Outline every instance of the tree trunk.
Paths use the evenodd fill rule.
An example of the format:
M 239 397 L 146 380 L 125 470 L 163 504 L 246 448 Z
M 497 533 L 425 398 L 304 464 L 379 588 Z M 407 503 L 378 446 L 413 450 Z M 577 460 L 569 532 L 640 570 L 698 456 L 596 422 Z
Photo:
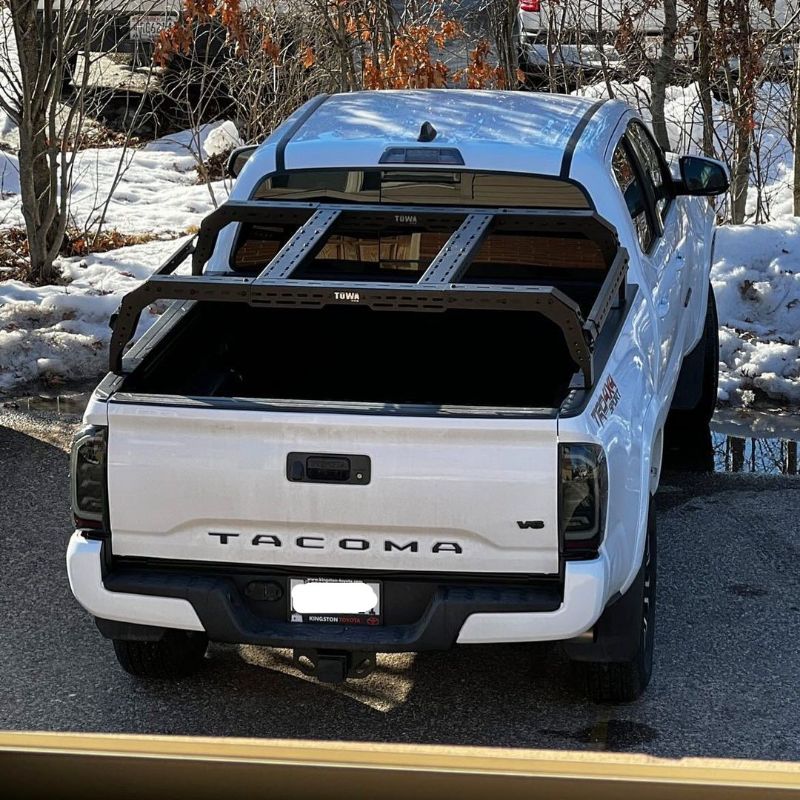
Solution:
M 708 17 L 709 7 L 708 0 L 697 0 L 695 12 L 695 24 L 698 30 L 697 46 L 698 50 L 698 89 L 702 118 L 702 146 L 704 155 L 714 157 L 713 130 L 713 110 L 711 86 L 712 70 L 712 33 Z
M 796 64 L 794 86 L 794 137 L 793 160 L 794 173 L 793 190 L 793 211 L 795 216 L 800 216 L 800 58 L 798 58 Z
M 673 73 L 675 57 L 675 47 L 678 21 L 676 0 L 663 0 L 664 22 L 661 53 L 654 66 L 653 76 L 651 88 L 651 109 L 654 135 L 661 148 L 668 152 L 671 148 L 664 113 L 666 88 L 669 80 Z
M 731 176 L 732 206 L 732 224 L 742 224 L 745 219 L 746 206 L 750 172 L 750 159 L 752 144 L 752 133 L 745 109 L 741 109 L 737 115 L 733 166 Z
M 52 40 L 47 42 L 41 26 L 37 22 L 36 3 L 31 0 L 12 0 L 11 5 L 23 93 L 19 130 L 20 138 L 19 163 L 22 208 L 30 251 L 31 279 L 38 284 L 53 282 L 59 274 L 53 263 L 64 235 L 65 221 L 59 207 L 59 184 L 56 170 L 57 144 L 48 142 L 50 116 L 56 113 L 57 100 L 53 93 L 62 85 L 57 74 L 63 74 L 63 65 L 50 66 L 50 58 L 43 54 L 52 52 Z

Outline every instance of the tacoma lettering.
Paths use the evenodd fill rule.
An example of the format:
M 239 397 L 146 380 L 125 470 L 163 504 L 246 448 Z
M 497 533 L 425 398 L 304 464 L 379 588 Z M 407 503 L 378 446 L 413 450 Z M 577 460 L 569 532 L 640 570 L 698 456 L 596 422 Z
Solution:
M 330 545 L 351 552 L 363 552 L 369 550 L 373 545 L 387 553 L 397 552 L 420 553 L 420 543 L 416 540 L 397 542 L 388 539 L 372 543 L 368 540 L 360 538 L 348 537 L 332 541 L 328 540 L 323 536 L 308 535 L 294 538 L 293 543 L 297 548 L 306 549 L 323 550 Z M 284 548 L 284 543 L 280 536 L 272 534 L 255 534 L 249 540 L 250 547 L 266 546 L 277 548 Z M 437 541 L 430 546 L 430 552 L 434 554 L 463 554 L 463 548 L 458 542 L 448 541 Z M 228 545 L 230 539 L 240 537 L 241 533 L 208 532 L 209 536 L 216 537 L 221 545 Z M 534 522 L 533 527 L 538 527 Z

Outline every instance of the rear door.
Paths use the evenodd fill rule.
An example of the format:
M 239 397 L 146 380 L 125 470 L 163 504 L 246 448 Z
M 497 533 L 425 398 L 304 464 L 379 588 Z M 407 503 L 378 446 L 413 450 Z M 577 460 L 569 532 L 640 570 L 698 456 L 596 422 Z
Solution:
M 649 257 L 657 274 L 656 295 L 656 307 L 661 324 L 661 375 L 666 374 L 671 361 L 682 356 L 683 325 L 686 321 L 687 289 L 695 250 L 687 241 L 687 221 L 678 204 L 672 191 L 669 170 L 660 149 L 642 123 L 634 120 L 629 126 L 626 134 L 650 199 L 650 207 L 657 233 Z
M 668 169 L 660 151 L 650 135 L 639 121 L 634 120 L 628 126 L 614 153 L 613 164 L 615 174 L 625 197 L 643 259 L 649 266 L 654 279 L 654 305 L 656 310 L 660 348 L 658 355 L 659 380 L 664 381 L 670 362 L 681 352 L 676 346 L 680 341 L 681 327 L 684 317 L 684 309 L 687 256 L 691 261 L 693 250 L 687 244 L 686 220 L 672 194 Z
M 114 555 L 193 561 L 323 568 L 451 572 L 557 574 L 559 567 L 557 512 L 557 448 L 555 419 L 448 418 L 290 412 L 215 407 L 211 401 L 192 405 L 163 405 L 113 401 L 109 403 L 108 491 Z M 307 477 L 328 478 L 333 481 L 297 480 L 289 453 L 322 459 L 307 463 Z M 343 462 L 326 460 L 334 456 L 350 459 L 351 473 Z

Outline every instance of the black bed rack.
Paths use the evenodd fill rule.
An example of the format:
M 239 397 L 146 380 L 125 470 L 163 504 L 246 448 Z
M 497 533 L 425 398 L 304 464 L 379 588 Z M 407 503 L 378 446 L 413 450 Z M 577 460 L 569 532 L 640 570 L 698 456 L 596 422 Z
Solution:
M 143 310 L 157 300 L 236 302 L 256 306 L 317 308 L 329 305 L 360 304 L 379 310 L 443 311 L 450 308 L 534 310 L 560 326 L 570 354 L 580 369 L 573 388 L 591 388 L 594 377 L 592 353 L 597 339 L 612 308 L 624 302 L 628 256 L 624 248 L 619 247 L 615 230 L 593 211 L 503 208 L 479 208 L 263 201 L 243 202 L 227 202 L 204 219 L 196 236 L 182 245 L 148 280 L 124 297 L 114 320 L 110 349 L 110 370 L 123 375 L 123 353 L 132 338 Z M 582 236 L 598 243 L 608 268 L 604 283 L 585 320 L 577 303 L 560 290 L 550 286 L 459 283 L 490 231 Z M 407 282 L 305 280 L 292 277 L 300 267 L 313 259 L 336 224 L 351 225 L 360 232 L 390 228 L 399 233 L 456 228 L 422 275 Z M 213 254 L 221 231 L 229 225 L 299 225 L 296 231 L 258 274 L 244 276 L 230 272 L 203 272 L 205 266 Z M 191 275 L 174 274 L 191 255 Z

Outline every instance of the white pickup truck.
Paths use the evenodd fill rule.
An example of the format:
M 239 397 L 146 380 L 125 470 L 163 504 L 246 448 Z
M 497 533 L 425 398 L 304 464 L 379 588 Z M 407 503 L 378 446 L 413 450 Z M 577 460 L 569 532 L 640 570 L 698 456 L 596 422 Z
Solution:
M 540 94 L 433 90 L 369 92 L 316 97 L 293 114 L 262 145 L 235 153 L 230 168 L 238 177 L 229 200 L 145 283 L 124 298 L 113 325 L 109 374 L 94 392 L 72 452 L 72 499 L 75 528 L 66 556 L 71 588 L 131 674 L 150 677 L 183 676 L 202 665 L 209 641 L 292 648 L 297 667 L 330 683 L 370 673 L 378 652 L 417 651 L 480 643 L 561 641 L 598 701 L 629 701 L 644 691 L 652 669 L 656 550 L 652 497 L 658 486 L 664 426 L 669 409 L 682 409 L 685 424 L 707 424 L 716 399 L 717 328 L 709 275 L 715 215 L 704 197 L 726 191 L 728 174 L 718 162 L 686 155 L 670 167 L 640 119 L 625 104 Z M 130 349 L 143 310 L 159 299 L 174 302 Z M 191 256 L 191 273 L 177 269 Z

